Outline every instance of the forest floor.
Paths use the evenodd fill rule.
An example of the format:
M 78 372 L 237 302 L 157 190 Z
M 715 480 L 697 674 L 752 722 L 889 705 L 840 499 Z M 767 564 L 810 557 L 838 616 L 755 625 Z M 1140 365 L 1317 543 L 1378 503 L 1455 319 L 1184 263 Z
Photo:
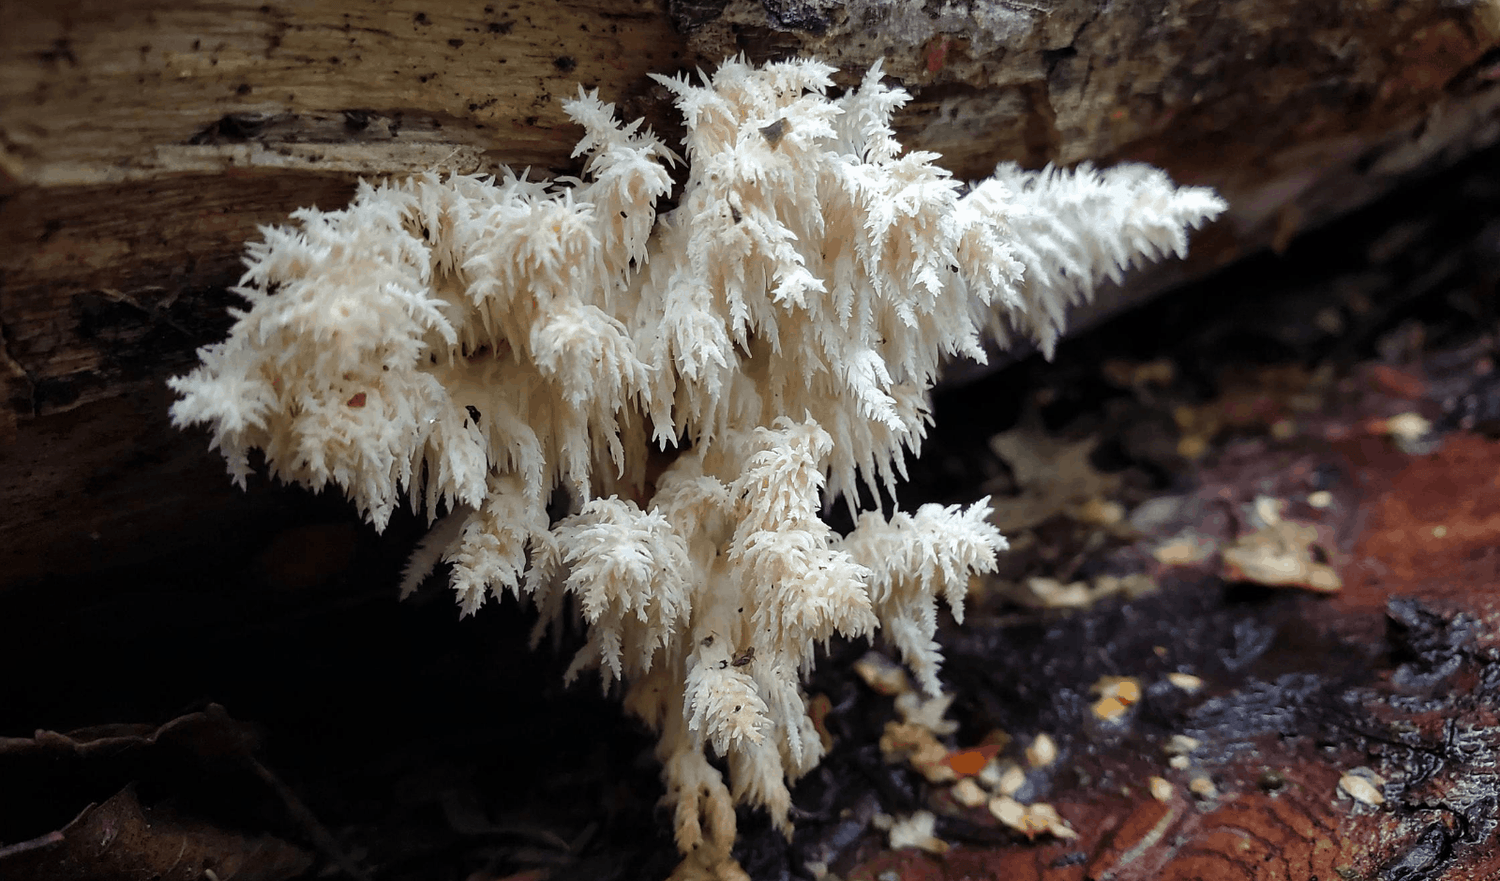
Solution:
M 794 790 L 796 835 L 788 842 L 757 812 L 741 811 L 739 858 L 753 878 L 924 879 L 1459 879 L 1500 877 L 1500 369 L 1500 183 L 1488 154 L 1360 214 L 1069 340 L 1050 363 L 1033 357 L 937 394 L 935 430 L 903 489 L 903 505 L 992 498 L 1011 546 L 997 574 L 972 585 L 963 625 L 942 622 L 949 725 L 934 724 L 865 644 L 835 644 L 807 684 L 832 751 Z M 260 485 L 279 499 L 280 518 L 247 565 L 226 570 L 213 549 L 87 579 L 51 577 L 2 597 L 0 636 L 0 874 L 7 878 L 221 879 L 353 878 L 558 881 L 665 878 L 675 862 L 649 737 L 591 682 L 561 685 L 576 634 L 527 650 L 530 613 L 507 601 L 462 621 L 436 580 L 405 604 L 392 598 L 401 563 L 424 524 L 408 517 L 377 538 L 337 499 Z

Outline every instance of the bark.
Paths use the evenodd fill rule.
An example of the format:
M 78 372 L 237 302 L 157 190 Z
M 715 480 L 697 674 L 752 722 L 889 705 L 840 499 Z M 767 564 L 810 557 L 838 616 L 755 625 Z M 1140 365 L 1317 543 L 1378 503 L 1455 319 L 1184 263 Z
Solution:
M 253 620 L 267 593 L 311 590 L 360 562 L 360 585 L 395 569 L 421 523 L 400 521 L 406 544 L 355 531 L 347 507 L 271 491 L 263 479 L 235 491 L 202 436 L 171 429 L 164 378 L 191 365 L 195 347 L 223 336 L 244 243 L 300 206 L 341 207 L 360 176 L 533 165 L 541 175 L 577 171 L 561 102 L 583 84 L 672 137 L 681 132 L 664 93 L 645 74 L 707 68 L 736 51 L 759 61 L 805 51 L 830 60 L 849 84 L 877 60 L 915 96 L 897 122 L 905 144 L 938 152 L 959 177 L 981 177 L 997 162 L 1153 161 L 1183 182 L 1217 186 L 1234 206 L 1226 219 L 1197 237 L 1190 262 L 1166 266 L 1102 297 L 1109 309 L 1292 237 L 1500 139 L 1500 19 L 1495 2 L 1398 2 L 999 0 L 993 2 L 769 0 L 542 0 L 462 7 L 414 2 L 289 4 L 77 1 L 7 6 L 0 42 L 0 522 L 0 596 L 8 601 L 10 668 L 30 699 L 0 702 L 26 721 L 83 686 L 88 714 L 138 686 L 110 678 L 114 662 L 149 669 L 132 638 L 121 660 L 30 672 L 25 666 L 59 645 L 88 647 L 148 631 L 168 646 L 189 637 L 206 657 L 223 622 Z M 1237 800 L 1200 814 L 1180 790 L 1171 804 L 1121 797 L 1095 814 L 1098 847 L 1083 856 L 1028 847 L 1007 858 L 1017 877 L 1331 877 L 1352 866 L 1391 877 L 1480 877 L 1492 871 L 1495 732 L 1493 690 L 1454 688 L 1459 700 L 1390 722 L 1399 739 L 1342 733 L 1355 746 L 1416 768 L 1422 756 L 1438 770 L 1413 776 L 1396 809 L 1379 814 L 1337 800 L 1335 764 L 1326 756 L 1287 756 L 1280 781 L 1241 774 Z M 1407 634 L 1454 634 L 1456 681 L 1496 681 L 1491 569 L 1417 590 L 1439 617 L 1391 614 L 1392 634 L 1361 633 L 1302 660 L 1335 669 L 1350 643 L 1390 651 L 1389 666 L 1449 660 Z M 1473 545 L 1400 556 L 1425 532 L 1377 505 L 1386 546 L 1359 553 L 1420 575 L 1442 556 L 1493 567 L 1493 515 L 1480 509 Z M 187 601 L 215 579 L 247 586 L 234 607 L 202 624 Z M 109 580 L 146 564 L 161 581 L 155 607 Z M 1466 474 L 1494 474 L 1492 450 L 1430 491 L 1444 499 Z M 1349 620 L 1378 626 L 1390 584 L 1366 591 L 1371 606 Z M 76 587 L 89 581 L 100 600 L 80 627 Z M 1412 236 L 1396 228 L 1368 249 L 1395 248 Z M 1456 513 L 1428 516 L 1458 534 Z M 1427 596 L 1466 583 L 1464 597 Z M 1369 485 L 1407 480 L 1394 470 Z M 173 655 L 172 677 L 192 671 Z
M 73 1 L 12 6 L 0 42 L 0 255 L 0 503 L 6 506 L 0 566 L 13 580 L 82 564 L 72 549 L 86 545 L 101 566 L 191 537 L 165 528 L 200 510 L 222 511 L 223 484 L 198 435 L 178 435 L 166 423 L 161 381 L 192 362 L 194 348 L 223 334 L 243 244 L 299 206 L 340 207 L 359 176 L 533 165 L 543 174 L 571 171 L 575 134 L 559 104 L 582 84 L 672 136 L 680 131 L 665 95 L 645 74 L 708 67 L 735 51 L 759 60 L 811 52 L 836 64 L 849 83 L 877 59 L 915 95 L 898 124 L 909 147 L 936 150 L 961 178 L 981 177 L 1000 159 L 1032 164 L 1143 159 L 1164 166 L 1183 182 L 1217 186 L 1235 205 L 1229 217 L 1196 239 L 1192 261 L 1148 274 L 1102 298 L 1108 309 L 1269 244 L 1282 246 L 1298 229 L 1363 204 L 1409 174 L 1446 163 L 1497 136 L 1496 6 L 1429 0 L 1377 7 L 1361 2 L 1100 3 L 1096 0 L 970 3 L 674 0 L 663 3 L 601 0 L 450 6 L 324 2 L 289 5 Z

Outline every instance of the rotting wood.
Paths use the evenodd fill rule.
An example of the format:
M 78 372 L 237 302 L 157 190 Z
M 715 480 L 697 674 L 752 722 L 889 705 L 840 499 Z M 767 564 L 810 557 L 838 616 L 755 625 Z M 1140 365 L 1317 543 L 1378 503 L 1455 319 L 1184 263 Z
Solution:
M 1107 663 L 1110 673 L 1192 669 L 1204 673 L 1198 697 L 1144 691 L 1170 722 L 1199 700 L 1252 703 L 1271 723 L 1296 707 L 1313 727 L 1278 726 L 1245 748 L 1203 735 L 1221 801 L 1192 801 L 1158 749 L 1103 737 L 1076 788 L 1048 796 L 1079 830 L 1105 844 L 1006 838 L 1003 849 L 964 845 L 938 861 L 906 854 L 861 869 L 909 868 L 904 877 L 961 877 L 966 873 L 1075 881 L 1089 871 L 1118 880 L 1172 878 L 1495 877 L 1497 389 L 1493 334 L 1455 353 L 1423 354 L 1427 342 L 1492 326 L 1496 263 L 1493 152 L 1431 204 L 1383 207 L 1390 227 L 1362 221 L 1298 245 L 1281 265 L 1304 270 L 1255 277 L 1252 267 L 1176 303 L 1192 314 L 1194 301 L 1229 310 L 1210 322 L 1164 321 L 1158 313 L 1061 354 L 1053 380 L 1005 382 L 1067 411 L 1070 395 L 1099 395 L 1100 376 L 1146 403 L 1117 411 L 1122 395 L 1110 392 L 1109 440 L 1095 445 L 1158 466 L 1151 473 L 1184 480 L 1177 434 L 1159 370 L 1121 371 L 1115 355 L 1143 356 L 1138 340 L 1180 341 L 1150 354 L 1216 377 L 1222 419 L 1207 421 L 1238 439 L 1209 460 L 1221 473 L 1187 479 L 1203 504 L 1173 504 L 1195 533 L 1230 527 L 1256 496 L 1298 497 L 1329 486 L 1346 589 L 1333 597 L 1252 593 L 1178 581 L 1170 603 L 1146 599 L 1116 623 L 1086 629 L 1003 605 L 1000 636 L 988 635 L 979 590 L 944 668 L 972 713 L 977 699 L 1026 718 L 1026 699 L 1083 707 L 1097 669 L 1066 674 L 1072 664 Z M 318 742 L 324 726 L 339 730 L 334 754 L 359 762 L 358 774 L 308 750 L 304 774 L 329 774 L 354 811 L 365 803 L 359 773 L 375 781 L 422 764 L 362 759 L 375 738 L 430 752 L 444 791 L 502 800 L 540 791 L 515 776 L 553 762 L 537 779 L 569 780 L 605 767 L 625 781 L 609 787 L 637 797 L 621 811 L 615 797 L 552 799 L 584 814 L 573 832 L 613 810 L 649 820 L 653 776 L 612 709 L 579 717 L 552 714 L 580 692 L 547 691 L 523 676 L 527 623 L 512 602 L 460 622 L 440 586 L 421 591 L 409 607 L 392 608 L 391 581 L 422 523 L 407 518 L 382 540 L 354 527 L 341 500 L 234 490 L 200 440 L 156 429 L 168 394 L 158 383 L 139 399 L 112 398 L 38 419 L 0 457 L 69 463 L 64 491 L 27 497 L 39 517 L 55 519 L 0 548 L 0 569 L 58 547 L 47 562 L 64 575 L 7 601 L 1 646 L 15 672 L 2 701 L 10 729 L 27 734 L 42 718 L 66 712 L 90 722 L 165 718 L 187 698 L 239 694 L 282 747 Z M 852 764 L 873 740 L 868 705 L 834 711 L 833 732 L 842 748 L 800 784 L 798 806 L 823 809 L 798 821 L 804 835 L 814 823 L 863 829 L 876 808 L 901 808 L 899 787 L 846 811 L 844 802 L 806 799 L 824 781 L 883 781 L 884 763 Z M 1258 370 L 1260 391 L 1204 362 L 1252 351 L 1380 351 L 1385 361 L 1360 364 L 1342 385 L 1320 388 L 1356 409 L 1301 409 L 1294 402 L 1315 378 L 1303 368 Z M 928 442 L 929 457 L 915 464 L 909 494 L 932 491 L 945 468 L 966 468 L 947 480 L 974 493 L 986 485 L 982 451 Z M 1447 424 L 1444 446 L 1424 454 L 1404 453 L 1374 425 L 1393 413 L 1422 411 Z M 1043 551 L 1048 575 L 1088 577 L 1054 520 L 1041 546 L 1013 533 L 1007 568 Z M 375 845 L 432 841 L 417 823 L 443 814 L 417 794 L 406 826 L 363 827 Z M 1359 765 L 1390 781 L 1382 808 L 1355 803 L 1336 787 L 1340 775 Z M 1305 439 L 1328 438 L 1344 464 L 1330 467 L 1273 428 L 1287 418 Z M 977 388 L 949 391 L 964 396 L 958 412 L 983 421 L 1006 407 Z M 859 687 L 833 664 L 808 688 L 842 705 L 837 680 Z M 1400 320 L 1420 303 L 1459 316 L 1452 325 Z M 88 301 L 94 309 L 132 310 L 145 303 L 124 290 Z M 1164 773 L 1175 790 L 1169 809 L 1147 796 L 1143 781 Z M 1093 736 L 1082 726 L 1009 725 L 1004 730 Z M 1263 684 L 1292 671 L 1322 692 Z M 477 724 L 511 725 L 536 739 L 510 741 Z M 1240 667 L 1249 651 L 1266 664 L 1223 675 L 1199 664 Z M 965 678 L 976 673 L 1002 688 L 996 699 Z M 788 848 L 773 829 L 760 838 L 774 856 Z M 195 330 L 193 313 L 168 311 L 171 323 Z M 1124 498 L 1138 514 L 1143 474 Z M 1050 650 L 1031 656 L 1016 646 L 1038 638 Z M 1089 759 L 1093 748 L 1064 745 L 1067 756 Z M 28 480 L 19 468 L 0 468 L 0 479 Z M 106 412 L 109 438 L 88 428 Z M 1110 640 L 1134 641 L 1131 651 L 1109 652 Z
M 1230 217 L 1198 238 L 1188 267 L 1171 266 L 1103 298 L 1111 306 L 1269 243 L 1283 244 L 1300 228 L 1367 201 L 1407 175 L 1461 155 L 1499 135 L 1495 3 L 1428 0 L 1380 10 L 1362 2 L 1100 3 L 1095 0 L 837 3 L 820 0 L 552 0 L 434 7 L 420 2 L 279 4 L 76 0 L 11 8 L 0 41 L 0 234 L 9 245 L 0 255 L 0 438 L 9 437 L 0 500 L 12 513 L 0 530 L 16 578 L 36 574 L 84 538 L 121 548 L 162 535 L 161 526 L 94 501 L 118 469 L 92 455 L 65 459 L 50 438 L 65 432 L 92 450 L 135 449 L 144 479 L 186 504 L 203 489 L 170 480 L 157 463 L 201 454 L 201 438 L 174 435 L 162 414 L 116 419 L 122 399 L 158 400 L 161 380 L 191 363 L 193 348 L 220 336 L 245 241 L 298 206 L 340 207 L 359 175 L 535 166 L 540 174 L 574 170 L 575 132 L 560 106 L 582 83 L 672 136 L 679 132 L 664 93 L 646 74 L 709 67 L 733 51 L 759 61 L 801 52 L 825 56 L 849 83 L 877 59 L 915 95 L 898 124 L 910 147 L 937 150 L 959 177 L 981 176 L 1000 159 L 1030 164 L 1138 158 L 1162 165 L 1184 182 L 1217 185 L 1235 205 Z

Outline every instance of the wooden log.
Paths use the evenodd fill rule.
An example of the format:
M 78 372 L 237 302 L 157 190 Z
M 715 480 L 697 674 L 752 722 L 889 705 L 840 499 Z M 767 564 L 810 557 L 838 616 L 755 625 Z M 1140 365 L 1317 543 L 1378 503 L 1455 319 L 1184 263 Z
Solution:
M 681 131 L 664 92 L 646 74 L 681 72 L 740 51 L 757 60 L 811 52 L 835 64 L 848 84 L 877 60 L 915 96 L 897 123 L 909 147 L 936 150 L 961 178 L 981 177 L 999 160 L 1041 164 L 1145 158 L 1187 182 L 1217 186 L 1235 205 L 1229 217 L 1197 239 L 1192 263 L 1168 267 L 1102 299 L 1111 307 L 1257 248 L 1285 243 L 1296 231 L 1368 201 L 1408 175 L 1448 161 L 1496 138 L 1496 5 L 1425 0 L 1385 9 L 1361 2 L 1099 3 L 1093 0 L 938 3 L 805 0 L 567 0 L 432 6 L 415 0 L 281 4 L 75 0 L 11 7 L 0 40 L 0 275 L 0 436 L 0 501 L 10 513 L 0 527 L 0 568 L 10 580 L 51 571 L 81 540 L 122 548 L 191 538 L 131 512 L 127 488 L 156 487 L 153 507 L 195 509 L 223 486 L 173 479 L 184 457 L 197 460 L 195 475 L 213 470 L 200 436 L 179 436 L 166 423 L 160 384 L 192 362 L 194 348 L 223 335 L 240 253 L 259 225 L 277 222 L 298 206 L 340 207 L 360 176 L 532 166 L 541 174 L 577 170 L 570 153 L 577 136 L 559 106 L 583 84 L 672 136 Z

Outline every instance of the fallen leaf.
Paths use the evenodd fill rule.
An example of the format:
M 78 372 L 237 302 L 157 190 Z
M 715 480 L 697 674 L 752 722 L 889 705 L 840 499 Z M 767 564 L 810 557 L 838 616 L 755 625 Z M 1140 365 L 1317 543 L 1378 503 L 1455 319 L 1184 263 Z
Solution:
M 90 805 L 62 830 L 0 850 L 0 875 L 10 881 L 196 881 L 213 876 L 222 881 L 280 881 L 302 875 L 314 862 L 310 853 L 276 838 L 243 835 L 200 822 L 180 819 L 142 807 L 128 786 L 100 805 Z

